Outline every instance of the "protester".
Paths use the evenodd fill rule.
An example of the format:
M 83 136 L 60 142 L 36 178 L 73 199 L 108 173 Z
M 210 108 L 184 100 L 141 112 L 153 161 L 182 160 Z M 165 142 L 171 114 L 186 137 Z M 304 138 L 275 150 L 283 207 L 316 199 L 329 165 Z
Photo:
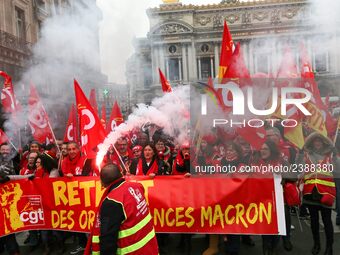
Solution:
M 170 168 L 169 169 L 169 165 L 166 165 L 164 161 L 159 159 L 158 157 L 156 148 L 150 143 L 147 143 L 143 149 L 143 152 L 141 157 L 138 162 L 136 171 L 136 175 L 147 175 L 151 177 L 153 177 L 156 175 L 164 175 L 168 173 Z
M 20 170 L 20 175 L 21 175 L 33 174 L 34 173 L 36 168 L 35 169 L 35 164 L 34 164 L 36 157 L 37 159 L 38 153 L 36 152 L 30 152 L 28 155 L 28 161 L 27 165 Z
M 280 153 L 280 157 L 288 164 L 292 165 L 296 163 L 296 149 L 288 143 L 282 139 L 281 133 L 278 128 L 274 127 L 266 128 L 266 138 L 274 142 L 278 148 Z M 290 239 L 291 235 L 291 209 L 289 205 L 285 202 L 285 211 L 286 231 L 286 235 L 282 236 L 284 249 L 287 251 L 291 251 L 293 248 L 293 246 Z M 289 183 L 296 186 L 297 175 L 293 173 L 285 173 L 284 180 L 285 183 Z M 301 205 L 300 209 L 300 213 L 299 217 L 304 217 L 308 214 L 305 207 Z
M 155 141 L 155 147 L 157 151 L 158 156 L 161 157 L 165 164 L 166 163 L 169 167 L 171 170 L 173 161 L 172 157 L 171 152 L 171 151 L 169 146 L 165 145 L 165 140 L 161 139 Z
M 115 144 L 115 147 L 118 153 L 119 154 L 117 154 L 113 147 L 111 153 L 107 153 L 105 161 L 110 162 L 119 166 L 120 170 L 122 171 L 125 176 L 127 169 L 126 165 L 127 166 L 131 165 L 131 161 L 133 158 L 133 154 L 131 150 L 128 145 L 128 140 L 126 136 L 125 136 L 118 138 Z
M 91 164 L 87 163 L 87 159 L 85 156 L 81 155 L 80 148 L 78 144 L 74 142 L 70 142 L 67 146 L 68 152 L 68 156 L 63 159 L 61 168 L 64 176 L 72 177 L 73 176 L 82 176 L 93 175 L 93 169 L 91 169 Z
M 11 176 L 17 175 L 16 174 L 16 170 L 14 165 L 15 165 L 10 157 L 11 152 L 11 148 L 10 147 L 7 143 L 4 143 L 0 145 L 0 183 L 4 183 L 10 180 Z M 17 243 L 15 234 L 11 234 L 0 238 L 2 243 L 3 243 L 7 252 L 11 255 L 15 255 L 20 254 L 18 243 Z M 7 202 L 2 200 L 6 198 L 2 198 L 1 196 L 0 201 L 0 205 L 2 206 Z
M 80 148 L 78 144 L 74 142 L 69 142 L 67 146 L 68 151 L 68 155 L 62 162 L 62 167 L 61 167 L 63 175 L 68 177 L 79 176 L 91 176 L 96 174 L 96 169 L 93 169 L 91 165 L 92 162 L 88 160 L 85 156 L 81 155 Z M 73 255 L 83 253 L 85 249 L 87 241 L 87 236 L 83 233 L 77 233 L 79 245 L 69 253 Z
M 57 163 L 54 158 L 49 155 L 45 153 L 38 155 L 36 159 L 35 160 L 36 169 L 35 174 L 35 178 L 54 178 L 59 177 L 59 172 L 57 168 Z M 61 232 L 56 231 L 42 230 L 41 233 L 41 238 L 44 249 L 43 255 L 47 255 L 51 254 L 52 250 L 51 245 L 53 241 L 53 239 L 52 234 L 56 237 L 58 245 L 58 249 L 57 250 L 58 254 L 62 254 L 64 250 L 65 249 Z M 33 233 L 31 232 L 30 232 L 31 235 Z M 32 232 L 34 233 L 36 234 L 36 232 Z
M 53 158 L 49 155 L 45 153 L 38 155 L 35 160 L 35 165 L 36 169 L 35 174 L 34 172 L 35 177 L 42 178 L 59 177 L 59 173 L 57 168 L 57 164 L 54 158 Z
M 36 141 L 33 141 L 29 144 L 28 149 L 28 150 L 24 152 L 21 158 L 20 165 L 21 168 L 27 165 L 28 159 L 28 155 L 31 151 L 32 152 L 40 153 L 42 149 L 40 143 Z
M 311 228 L 314 244 L 312 250 L 312 254 L 318 254 L 321 248 L 319 226 L 319 212 L 321 213 L 326 239 L 326 248 L 324 254 L 329 255 L 333 254 L 334 231 L 331 216 L 336 194 L 335 183 L 333 177 L 333 170 L 336 170 L 340 163 L 337 157 L 333 142 L 329 139 L 315 132 L 309 135 L 306 139 L 304 147 L 304 155 L 301 150 L 299 157 L 299 162 L 304 164 L 306 167 L 304 176 L 303 203 L 307 205 L 310 213 Z
M 137 145 L 132 148 L 133 155 L 133 159 L 127 164 L 126 165 L 130 174 L 132 175 L 136 175 L 136 172 L 139 159 L 142 157 L 143 147 L 139 145 Z
M 273 141 L 269 140 L 267 140 L 263 145 L 261 148 L 260 153 L 254 163 L 257 165 L 266 166 L 276 166 L 284 164 L 286 164 L 283 160 L 280 154 L 280 152 L 277 146 Z M 277 248 L 280 238 L 278 235 L 263 235 L 262 238 L 263 255 L 271 255 L 276 253 L 277 252 Z M 262 178 L 273 178 L 272 172 L 267 174 L 262 176 L 261 175 L 261 174 L 257 177 Z
M 189 142 L 185 142 L 180 146 L 180 150 L 177 155 L 173 164 L 172 174 L 175 175 L 186 175 L 186 176 L 190 175 L 191 171 L 190 170 L 190 146 Z
M 122 177 L 121 171 L 116 165 L 108 164 L 102 168 L 100 175 L 102 184 L 106 189 L 101 201 L 97 214 L 97 221 L 94 225 L 85 253 L 86 255 L 93 254 L 128 254 L 133 248 L 133 254 L 137 254 L 158 255 L 158 247 L 151 215 L 144 194 L 144 189 L 141 184 L 132 182 L 126 182 Z M 136 226 L 131 232 L 131 226 Z M 139 245 L 142 240 L 143 245 Z

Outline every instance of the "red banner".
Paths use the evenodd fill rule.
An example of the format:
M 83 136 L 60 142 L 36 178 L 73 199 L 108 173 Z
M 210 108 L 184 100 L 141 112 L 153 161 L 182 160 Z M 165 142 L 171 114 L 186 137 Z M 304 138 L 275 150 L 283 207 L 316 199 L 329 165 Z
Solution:
M 285 225 L 277 215 L 284 211 L 282 197 L 275 194 L 274 180 L 266 178 L 262 179 L 240 178 L 213 178 L 195 177 L 187 178 L 180 176 L 164 177 L 151 178 L 145 177 L 138 178 L 134 177 L 128 181 L 138 181 L 143 184 L 153 218 L 155 227 L 157 232 L 182 233 L 229 233 L 252 234 L 283 234 L 279 227 Z M 1 204 L 0 223 L 0 236 L 22 231 L 38 229 L 50 229 L 83 232 L 89 232 L 94 222 L 96 209 L 99 203 L 103 191 L 99 179 L 95 177 L 79 177 L 77 178 L 58 178 L 26 180 L 15 181 L 0 185 Z

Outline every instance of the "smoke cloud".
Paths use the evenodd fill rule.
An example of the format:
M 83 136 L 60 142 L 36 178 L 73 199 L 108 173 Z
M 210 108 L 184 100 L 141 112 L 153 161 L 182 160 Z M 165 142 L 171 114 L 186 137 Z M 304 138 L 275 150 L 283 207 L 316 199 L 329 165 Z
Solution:
M 104 156 L 111 145 L 115 143 L 117 139 L 135 128 L 140 128 L 144 124 L 149 122 L 163 128 L 163 133 L 176 138 L 175 143 L 182 143 L 188 140 L 189 120 L 189 109 L 190 99 L 189 86 L 181 86 L 183 87 L 174 88 L 172 93 L 168 93 L 160 97 L 153 100 L 150 106 L 143 104 L 139 104 L 137 108 L 130 114 L 127 121 L 119 126 L 107 136 L 103 143 L 98 146 L 99 150 L 96 161 L 98 165 L 102 161 Z

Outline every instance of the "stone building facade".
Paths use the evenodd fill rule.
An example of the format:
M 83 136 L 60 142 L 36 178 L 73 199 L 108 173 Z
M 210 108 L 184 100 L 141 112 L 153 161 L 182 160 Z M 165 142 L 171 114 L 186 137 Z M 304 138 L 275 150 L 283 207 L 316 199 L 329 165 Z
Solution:
M 329 83 L 334 84 L 340 73 L 340 62 L 339 55 L 334 55 L 329 51 L 329 47 L 319 47 L 326 41 L 330 44 L 340 43 L 338 37 L 331 35 L 323 35 L 317 36 L 312 30 L 312 25 L 309 21 L 313 14 L 313 10 L 306 0 L 275 0 L 253 1 L 225 0 L 217 4 L 201 6 L 191 5 L 184 5 L 177 0 L 166 0 L 159 7 L 146 10 L 151 24 L 146 38 L 141 38 L 134 41 L 135 53 L 129 60 L 127 64 L 127 79 L 130 90 L 131 99 L 132 103 L 149 102 L 157 95 L 161 95 L 161 87 L 159 82 L 158 67 L 163 71 L 173 86 L 199 81 L 206 81 L 209 76 L 216 77 L 218 71 L 220 51 L 223 27 L 223 21 L 226 20 L 230 29 L 235 42 L 241 42 L 244 57 L 251 74 L 262 72 L 267 73 L 275 73 L 281 60 L 284 47 L 288 44 L 296 54 L 297 64 L 299 57 L 298 47 L 302 41 L 311 56 L 313 66 L 323 94 L 329 93 L 332 89 Z
M 68 0 L 1 0 L 0 5 L 0 69 L 12 75 L 13 80 L 18 81 L 25 66 L 29 63 L 32 52 L 31 51 L 32 46 L 37 42 L 42 24 L 46 18 L 55 13 L 60 13 L 68 4 Z

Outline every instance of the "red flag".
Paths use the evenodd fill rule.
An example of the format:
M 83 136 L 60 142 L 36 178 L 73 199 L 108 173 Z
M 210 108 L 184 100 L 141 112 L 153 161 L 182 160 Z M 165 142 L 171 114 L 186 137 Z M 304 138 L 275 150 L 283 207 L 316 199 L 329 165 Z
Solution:
M 278 79 L 276 85 L 279 87 L 300 87 L 301 85 L 300 80 L 296 79 L 300 77 L 296 64 L 296 60 L 289 47 L 288 46 L 285 50 L 280 66 L 277 73 L 277 77 Z M 295 105 L 288 105 L 286 110 L 288 115 L 284 116 L 277 112 L 281 111 L 281 105 L 279 105 L 275 114 L 279 114 L 277 117 L 285 119 L 292 119 L 296 121 L 298 125 L 294 127 L 284 127 L 284 137 L 296 146 L 301 149 L 304 144 L 304 138 L 302 128 L 302 117 L 300 112 Z M 302 95 L 298 94 L 296 95 L 289 95 L 292 97 L 299 97 Z
M 244 127 L 240 127 L 236 129 L 236 132 L 246 141 L 254 148 L 259 151 L 266 140 L 266 132 L 264 128 L 264 127 L 255 128 L 255 127 L 246 126 Z
M 306 50 L 303 44 L 301 44 L 300 49 L 300 59 L 302 64 L 301 71 L 302 83 L 302 87 L 309 90 L 312 94 L 312 103 L 314 103 L 316 107 L 315 106 L 316 111 L 320 111 L 323 119 L 321 124 L 317 123 L 318 124 L 314 126 L 319 126 L 324 125 L 327 131 L 328 137 L 332 137 L 336 131 L 337 121 L 333 119 L 331 114 L 327 105 L 329 100 L 329 94 L 326 98 L 325 103 L 322 101 L 319 89 L 317 84 L 315 80 L 314 74 L 311 67 L 311 63 Z M 318 131 L 320 130 L 311 127 Z
M 74 80 L 74 86 L 78 113 L 80 125 L 81 143 L 82 148 L 82 152 L 89 158 L 96 158 L 97 145 L 103 141 L 105 137 L 105 132 L 103 128 L 97 115 L 93 109 L 89 101 L 86 97 L 76 80 Z
M 233 55 L 231 56 L 231 60 L 228 68 L 225 72 L 223 76 L 220 80 L 221 84 L 232 83 L 237 86 L 242 87 L 247 85 L 251 85 L 251 81 L 249 72 L 246 66 L 241 50 L 240 43 L 238 43 L 235 48 Z M 222 88 L 218 88 L 216 91 L 220 99 L 222 99 L 224 107 L 223 107 L 225 111 L 229 111 L 232 109 L 232 105 L 233 99 L 231 91 L 227 89 Z
M 167 93 L 172 92 L 172 88 L 169 82 L 164 75 L 160 69 L 159 67 L 158 71 L 159 69 L 160 80 L 162 85 L 162 89 L 164 93 Z
M 120 125 L 120 124 L 124 122 L 123 116 L 121 112 L 120 108 L 117 102 L 116 100 L 113 107 L 110 118 L 110 120 L 107 125 L 107 133 L 110 133 L 115 127 Z
M 68 120 L 64 136 L 64 142 L 78 142 L 78 135 L 76 121 L 76 111 L 75 106 L 76 105 L 72 104 L 70 111 Z
M 302 87 L 308 90 L 312 93 L 312 99 L 318 108 L 323 109 L 324 105 L 321 98 L 317 83 L 316 83 L 313 70 L 312 69 L 310 60 L 307 51 L 302 43 L 300 46 L 300 55 L 301 69 Z
M 10 140 L 9 139 L 5 132 L 1 129 L 0 130 L 0 144 L 6 143 Z
M 104 129 L 106 129 L 106 107 L 104 102 L 103 102 L 101 110 L 101 124 L 102 124 Z
M 223 76 L 223 79 L 229 79 L 240 78 L 243 80 L 238 84 L 241 86 L 245 85 L 245 83 L 250 83 L 245 81 L 250 78 L 250 74 L 248 69 L 245 63 L 241 48 L 240 43 L 237 43 L 233 54 L 230 61 L 229 67 L 226 71 Z
M 8 113 L 13 112 L 15 112 L 17 109 L 17 102 L 15 98 L 13 86 L 11 77 L 6 73 L 2 71 L 0 71 L 0 77 L 1 75 L 4 79 L 4 85 L 1 94 L 1 99 L 3 110 L 3 111 Z
M 96 93 L 95 89 L 91 89 L 90 94 L 89 101 L 96 114 L 98 115 L 98 107 L 96 99 Z
M 221 48 L 220 61 L 219 68 L 219 72 L 218 76 L 220 81 L 224 76 L 225 73 L 229 67 L 229 66 L 231 62 L 231 58 L 233 54 L 235 47 L 228 27 L 226 21 L 224 21 L 224 26 L 222 40 Z
M 37 141 L 41 143 L 45 143 L 47 144 L 53 142 L 53 132 L 50 125 L 49 121 L 48 116 L 42 104 L 39 96 L 37 92 L 35 87 L 32 85 L 30 87 L 30 95 L 28 103 L 29 107 L 29 114 L 28 118 L 30 127 L 31 127 L 32 133 L 33 138 Z

